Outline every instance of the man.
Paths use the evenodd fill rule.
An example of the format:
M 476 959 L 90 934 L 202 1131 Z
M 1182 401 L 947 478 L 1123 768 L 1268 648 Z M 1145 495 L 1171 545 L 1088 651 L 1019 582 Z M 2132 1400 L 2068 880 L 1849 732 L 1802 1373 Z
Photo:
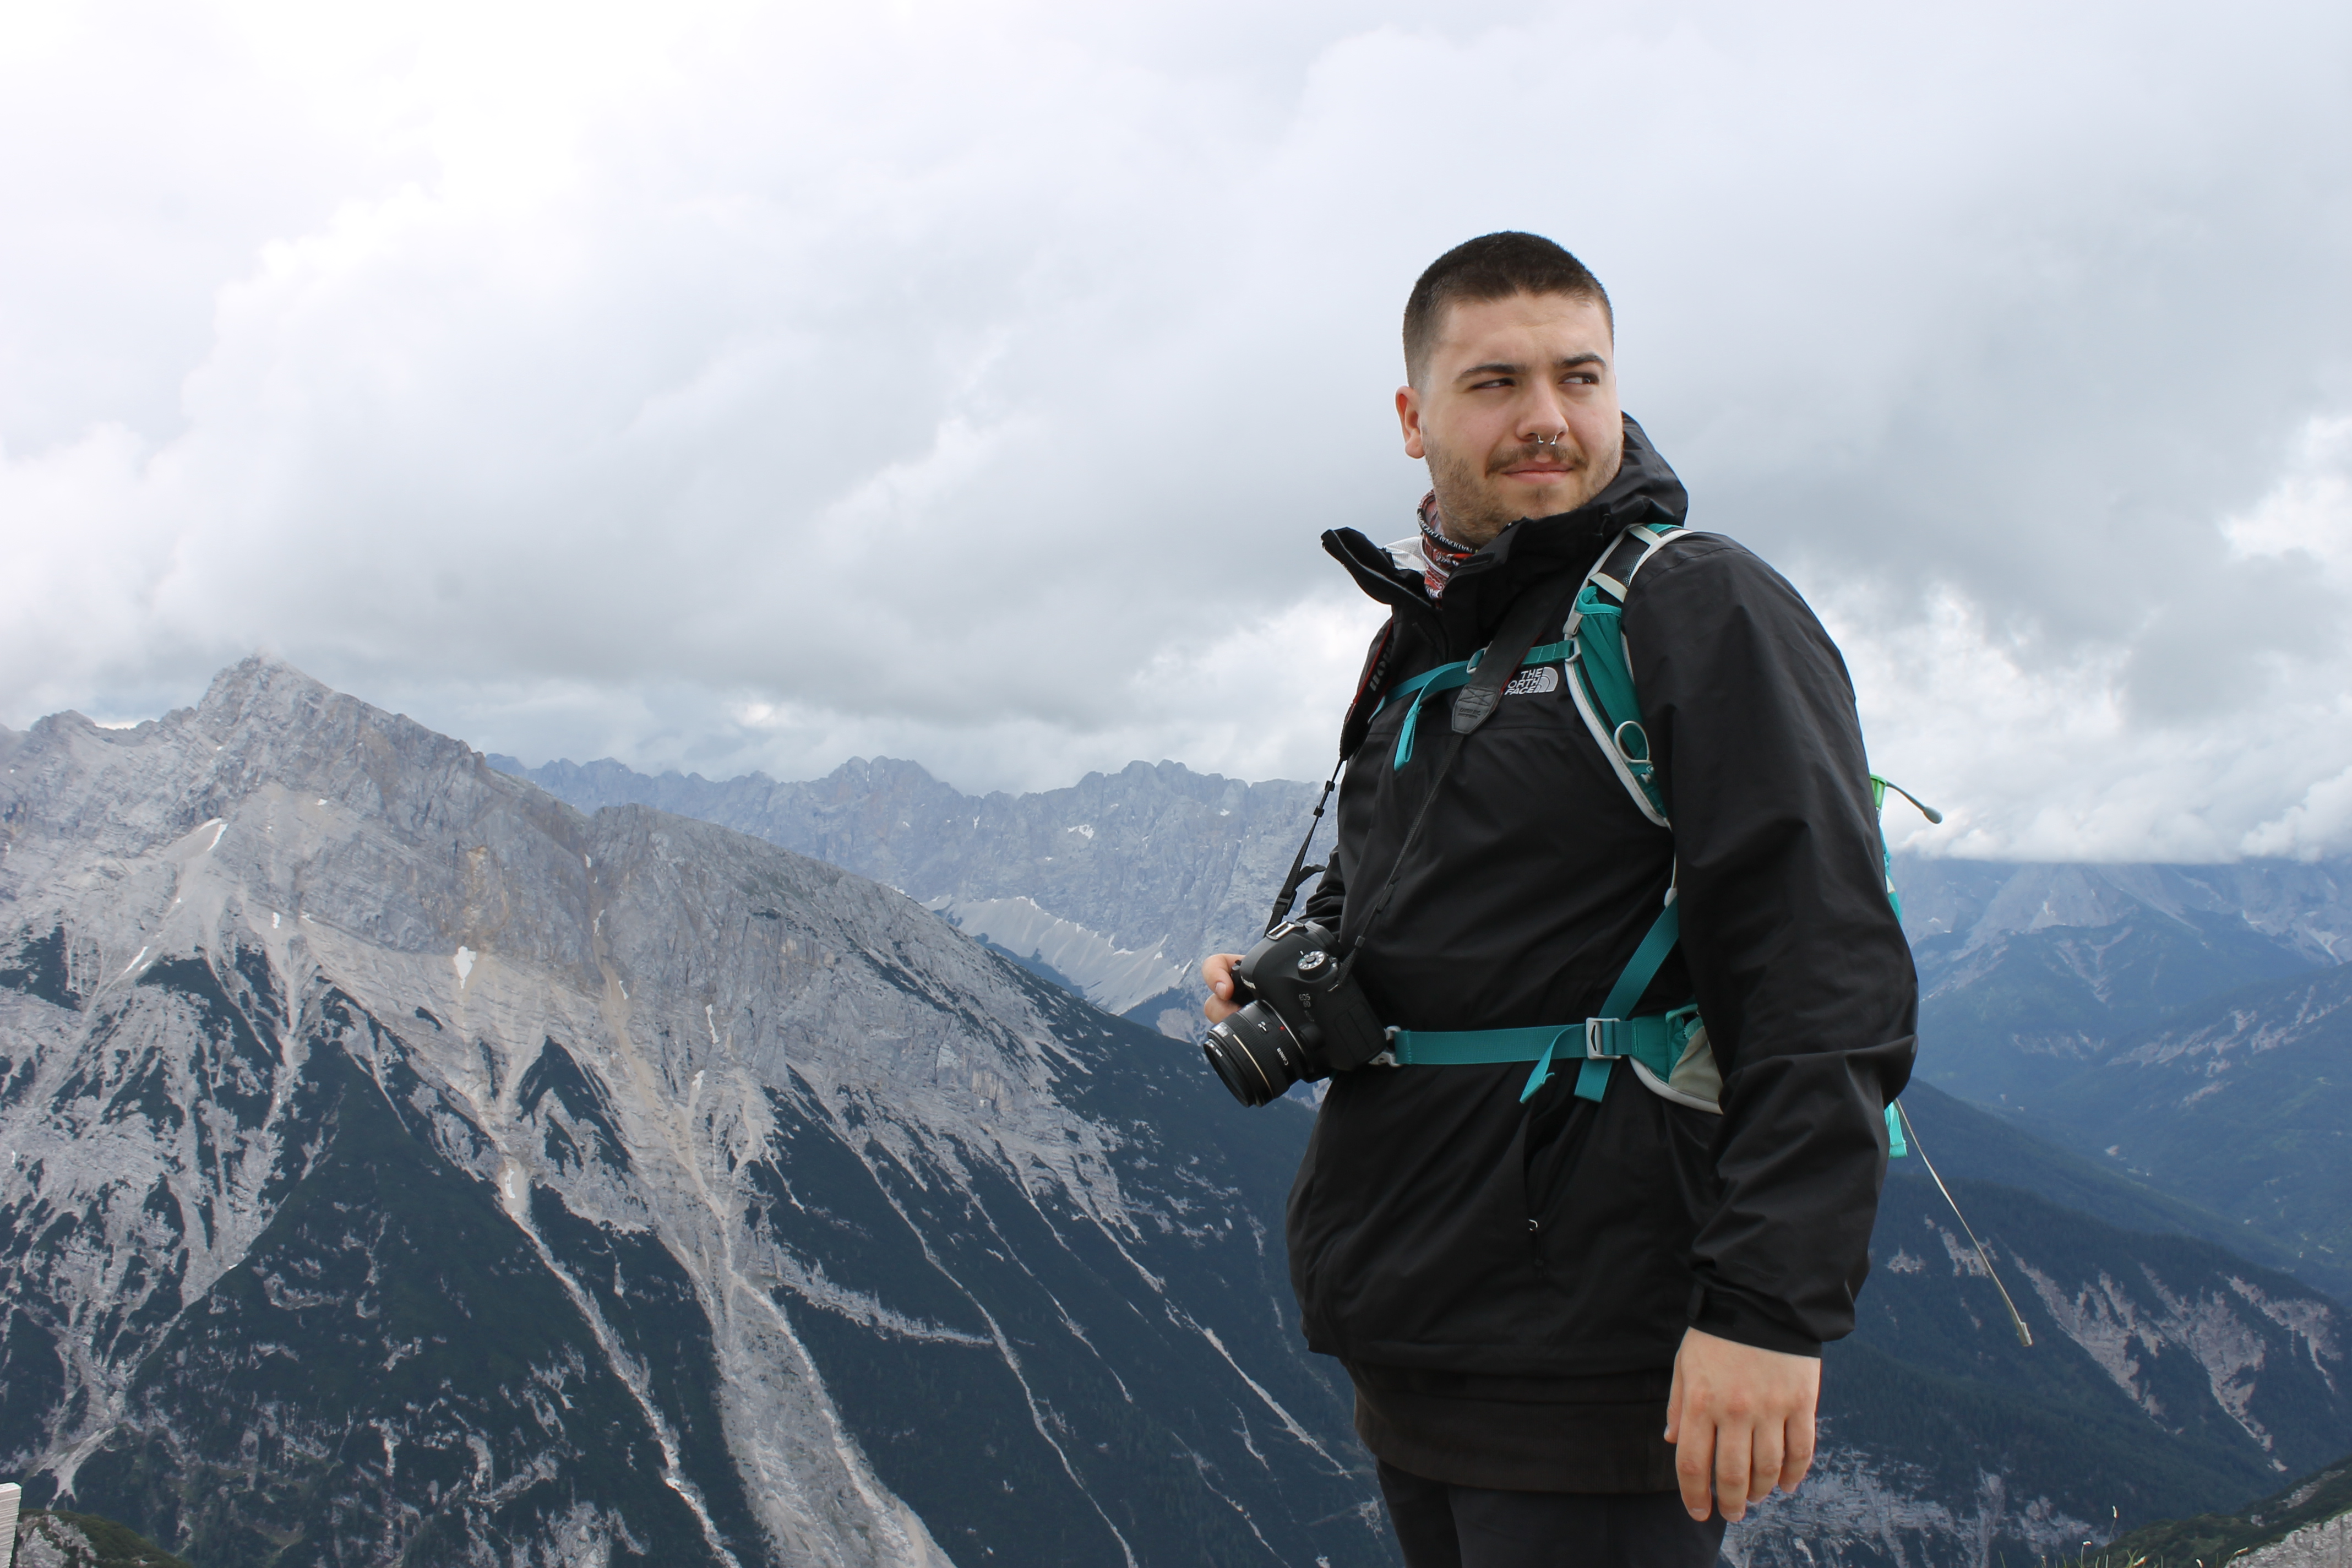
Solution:
M 1449 759 L 1448 696 L 1383 702 L 1412 677 L 1483 648 L 1523 595 L 1553 614 L 1630 523 L 1680 521 L 1686 492 L 1619 403 L 1611 307 L 1599 281 L 1561 247 L 1528 234 L 1474 239 L 1434 262 L 1414 289 L 1403 321 L 1408 384 L 1395 394 L 1406 452 L 1431 470 L 1417 537 L 1383 550 L 1349 530 L 1324 541 L 1364 591 L 1391 608 L 1343 734 L 1351 744 L 1331 862 L 1306 912 L 1336 931 L 1382 1023 L 1411 1031 L 1498 1031 L 1593 1017 L 1672 893 L 1681 938 L 1632 1011 L 1654 1016 L 1695 999 L 1720 1081 L 1719 1108 L 1606 1061 L 1585 1081 L 1572 1060 L 1527 1097 L 1528 1064 L 1366 1067 L 1333 1077 L 1289 1203 L 1290 1262 L 1309 1347 L 1341 1358 L 1357 1389 L 1357 1417 L 1410 1568 L 1712 1563 L 1727 1523 L 1811 1465 L 1822 1342 L 1849 1331 L 1887 1150 L 1884 1110 L 1908 1079 L 1916 981 L 1887 892 L 1852 687 L 1836 648 L 1790 585 L 1723 537 L 1675 530 L 1641 568 L 1623 602 L 1623 640 L 1663 811 L 1645 812 L 1577 710 L 1560 665 L 1524 670 Z M 1231 954 L 1206 963 L 1213 1021 L 1234 1011 Z M 1406 722 L 1421 725 L 1418 751 L 1398 747 Z

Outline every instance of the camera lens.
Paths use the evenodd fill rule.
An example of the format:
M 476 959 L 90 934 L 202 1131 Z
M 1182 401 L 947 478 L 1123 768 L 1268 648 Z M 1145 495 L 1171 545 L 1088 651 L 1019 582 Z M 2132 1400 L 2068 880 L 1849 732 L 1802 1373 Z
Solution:
M 1304 1059 L 1274 1011 L 1261 1001 L 1254 1002 L 1211 1028 L 1202 1043 L 1205 1057 L 1230 1091 L 1245 1106 L 1259 1107 L 1280 1096 L 1299 1079 Z

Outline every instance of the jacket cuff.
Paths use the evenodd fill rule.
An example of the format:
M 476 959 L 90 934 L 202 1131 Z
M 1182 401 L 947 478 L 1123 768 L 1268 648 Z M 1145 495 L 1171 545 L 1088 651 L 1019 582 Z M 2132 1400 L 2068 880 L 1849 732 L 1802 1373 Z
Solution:
M 1822 1352 L 1822 1342 L 1789 1327 L 1746 1299 L 1721 1287 L 1695 1284 L 1688 1305 L 1688 1325 L 1716 1337 L 1760 1349 L 1819 1359 Z

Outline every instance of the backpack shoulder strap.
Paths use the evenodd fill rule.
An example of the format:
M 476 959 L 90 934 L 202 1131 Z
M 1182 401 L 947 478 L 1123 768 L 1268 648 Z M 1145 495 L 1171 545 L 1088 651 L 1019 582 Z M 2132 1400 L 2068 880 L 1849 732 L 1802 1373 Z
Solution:
M 1652 823 L 1671 826 L 1655 778 L 1622 628 L 1622 609 L 1638 572 L 1681 525 L 1643 523 L 1628 526 L 1602 553 L 1580 585 L 1559 641 L 1530 652 L 1528 663 L 1565 662 L 1570 691 L 1579 712 L 1635 805 Z
M 1452 727 L 1456 735 L 1473 732 L 1496 709 L 1505 686 L 1523 666 L 1560 658 L 1558 643 L 1540 649 L 1529 647 L 1571 600 L 1556 588 L 1537 587 L 1523 593 L 1513 602 L 1491 641 L 1465 659 L 1434 667 L 1382 690 L 1381 706 L 1391 700 L 1412 699 L 1400 730 L 1392 765 L 1401 770 L 1412 760 L 1421 711 L 1429 700 L 1447 691 L 1460 690 L 1452 710 Z

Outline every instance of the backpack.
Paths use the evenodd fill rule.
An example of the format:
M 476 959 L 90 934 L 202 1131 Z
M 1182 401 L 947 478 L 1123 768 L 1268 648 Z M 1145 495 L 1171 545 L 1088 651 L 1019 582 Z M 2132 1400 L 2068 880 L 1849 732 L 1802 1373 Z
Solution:
M 1673 1102 L 1720 1115 L 1720 1074 L 1695 1001 L 1657 1015 L 1632 1016 L 1632 1011 L 1680 938 L 1677 893 L 1671 882 L 1662 910 L 1612 986 L 1599 1015 L 1574 1026 L 1469 1031 L 1392 1030 L 1390 1058 L 1395 1065 L 1452 1065 L 1529 1060 L 1535 1064 L 1519 1099 L 1528 1100 L 1548 1082 L 1556 1053 L 1581 1058 L 1574 1095 L 1596 1102 L 1603 1100 L 1614 1061 L 1623 1058 L 1643 1088 Z M 1629 525 L 1603 552 L 1579 586 L 1559 640 L 1530 648 L 1519 662 L 1521 669 L 1559 663 L 1575 708 L 1636 808 L 1652 823 L 1671 828 L 1641 715 L 1621 621 L 1632 584 L 1642 567 L 1683 526 L 1676 520 Z M 1381 700 L 1412 698 L 1393 756 L 1397 767 L 1410 760 L 1421 707 L 1430 695 L 1464 685 L 1482 660 L 1484 650 L 1466 660 L 1441 667 L 1398 684 Z M 1888 789 L 1903 795 L 1934 823 L 1942 816 L 1874 773 L 1869 776 L 1874 809 L 1882 810 Z M 1891 1101 L 1885 1109 L 1891 1155 L 1907 1152 L 1900 1111 Z M 1882 831 L 1882 871 L 1888 898 L 1900 918 L 1900 905 Z
M 1654 823 L 1671 828 L 1654 773 L 1622 629 L 1622 614 L 1634 575 L 1681 524 L 1672 519 L 1627 527 L 1582 581 L 1559 640 L 1528 649 L 1521 668 L 1561 662 L 1575 706 L 1637 808 Z M 1615 1059 L 1625 1059 L 1645 1089 L 1675 1102 L 1719 1116 L 1721 1079 L 1695 1002 L 1657 1016 L 1627 1016 L 1680 937 L 1675 889 L 1670 883 L 1664 908 L 1612 987 L 1600 1016 L 1583 1021 L 1583 1054 L 1574 1094 L 1597 1102 L 1603 1099 Z M 1556 1049 L 1578 1026 L 1445 1032 L 1391 1029 L 1391 1050 L 1381 1058 L 1399 1066 L 1535 1061 L 1520 1098 L 1523 1104 L 1547 1081 Z M 1924 1149 L 1919 1159 L 1956 1217 L 2001 1300 L 2021 1345 L 2031 1349 L 2035 1341 L 1985 1248 Z M 1429 690 L 1464 685 L 1481 659 L 1477 656 L 1401 683 L 1392 696 L 1418 687 L 1397 751 L 1398 765 L 1408 757 L 1420 702 Z M 1910 1154 L 1909 1121 L 1895 1100 L 1884 1108 L 1890 1158 Z M 1868 775 L 1874 810 L 1882 813 L 1888 790 L 1903 795 L 1932 824 L 1943 816 L 1874 772 Z M 1899 921 L 1901 906 L 1882 828 L 1880 843 L 1885 889 Z

